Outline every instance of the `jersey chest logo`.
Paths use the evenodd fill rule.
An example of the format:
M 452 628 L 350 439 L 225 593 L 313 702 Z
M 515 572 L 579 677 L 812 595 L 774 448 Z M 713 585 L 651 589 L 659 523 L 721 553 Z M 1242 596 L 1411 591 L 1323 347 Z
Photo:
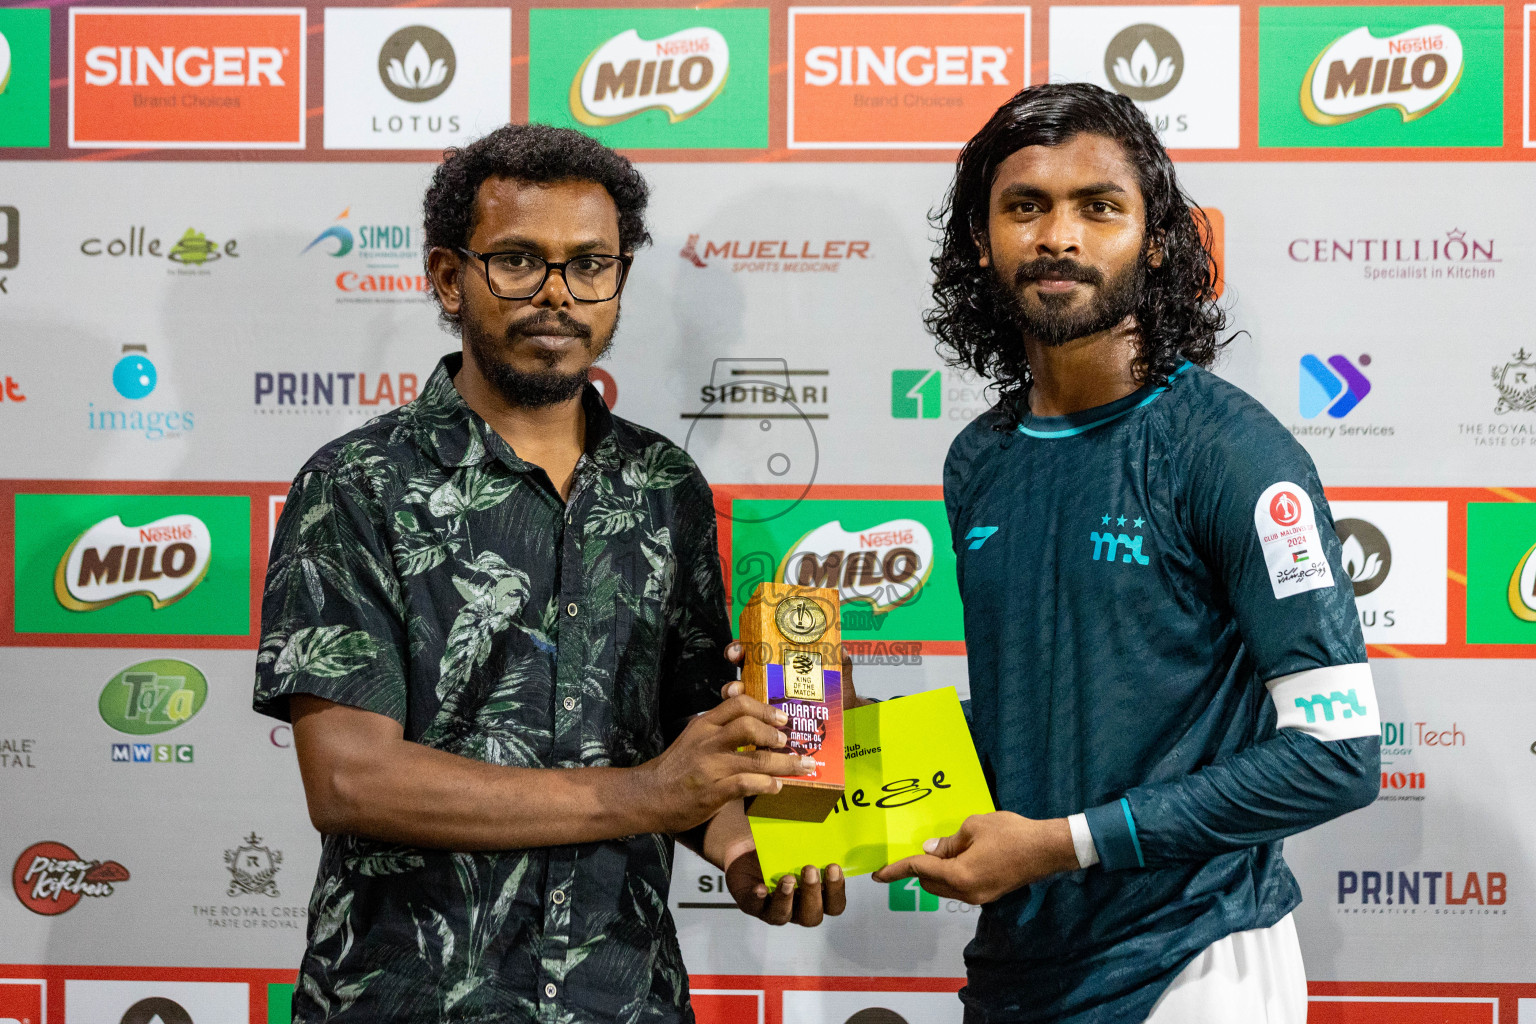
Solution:
M 1147 522 L 1143 517 L 1129 518 L 1124 515 L 1113 516 L 1106 514 L 1101 517 L 1100 525 L 1106 529 L 1089 531 L 1093 561 L 1115 562 L 1117 558 L 1124 564 L 1147 565 L 1151 562 L 1149 555 L 1143 552 L 1144 535 L 1140 532 Z M 1108 529 L 1112 524 L 1116 529 Z

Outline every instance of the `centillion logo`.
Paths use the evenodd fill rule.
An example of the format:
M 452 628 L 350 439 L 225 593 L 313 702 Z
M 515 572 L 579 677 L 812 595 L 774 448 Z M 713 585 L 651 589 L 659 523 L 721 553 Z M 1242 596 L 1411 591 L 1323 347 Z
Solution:
M 203 520 L 191 515 L 177 513 L 138 527 L 129 527 L 116 515 L 95 523 L 70 544 L 57 566 L 53 589 L 60 604 L 73 611 L 89 611 L 115 603 L 134 594 L 145 594 L 157 611 L 185 597 L 204 579 L 211 561 L 212 535 Z
M 1375 38 L 1366 26 L 1359 27 L 1330 43 L 1316 58 L 1302 79 L 1300 104 L 1307 119 L 1317 125 L 1335 125 L 1350 122 L 1378 110 L 1397 109 L 1404 123 L 1419 119 L 1437 108 L 1455 91 L 1464 70 L 1462 41 L 1456 32 L 1447 26 L 1431 23 L 1385 38 Z
M 632 28 L 604 42 L 587 57 L 572 80 L 569 99 L 571 113 L 582 125 L 601 126 L 614 124 L 651 109 L 665 110 L 671 123 L 681 122 L 705 109 L 723 90 L 729 73 L 729 47 L 723 34 L 708 26 L 684 29 L 656 40 L 645 40 Z
M 1507 597 L 1510 610 L 1519 619 L 1529 622 L 1536 622 L 1536 545 L 1532 545 L 1524 554 L 1517 563 L 1509 579 Z

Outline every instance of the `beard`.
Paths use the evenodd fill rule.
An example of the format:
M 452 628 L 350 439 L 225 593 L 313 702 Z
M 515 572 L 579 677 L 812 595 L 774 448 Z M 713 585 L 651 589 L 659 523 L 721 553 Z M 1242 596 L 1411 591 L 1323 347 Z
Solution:
M 575 372 L 562 372 L 557 368 L 563 353 L 536 349 L 535 354 L 546 367 L 531 372 L 516 369 L 501 354 L 510 349 L 519 335 L 544 332 L 569 333 L 578 338 L 583 349 L 590 353 L 596 350 L 599 359 L 607 355 L 614 328 L 603 338 L 594 341 L 590 329 L 561 310 L 542 312 L 514 324 L 502 338 L 495 338 L 477 322 L 466 317 L 462 321 L 462 336 L 484 378 L 510 406 L 535 409 L 568 401 L 579 395 L 590 379 L 587 366 Z
M 1146 270 L 1144 261 L 1139 258 L 1108 282 L 1099 270 L 1066 258 L 1039 257 L 1017 268 L 1011 288 L 993 274 L 992 281 L 996 305 L 1020 331 L 1034 337 L 1047 347 L 1057 347 L 1073 340 L 1110 329 L 1136 312 L 1145 290 Z M 1047 274 L 1093 285 L 1095 290 L 1089 302 L 1079 308 L 1071 308 L 1072 295 L 1037 295 L 1038 308 L 1031 308 L 1022 291 L 1029 282 Z

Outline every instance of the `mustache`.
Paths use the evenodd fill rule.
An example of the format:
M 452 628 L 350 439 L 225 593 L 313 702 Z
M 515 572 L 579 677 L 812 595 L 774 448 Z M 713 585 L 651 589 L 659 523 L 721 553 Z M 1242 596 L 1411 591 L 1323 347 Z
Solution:
M 1096 269 L 1067 258 L 1040 257 L 1019 266 L 1014 275 L 1014 287 L 1021 287 L 1028 282 L 1047 276 L 1082 282 L 1094 285 L 1103 285 L 1103 274 Z
M 507 341 L 514 340 L 518 335 L 541 334 L 570 336 L 589 341 L 591 337 L 591 329 L 562 310 L 547 310 L 536 313 L 509 326 L 507 333 Z

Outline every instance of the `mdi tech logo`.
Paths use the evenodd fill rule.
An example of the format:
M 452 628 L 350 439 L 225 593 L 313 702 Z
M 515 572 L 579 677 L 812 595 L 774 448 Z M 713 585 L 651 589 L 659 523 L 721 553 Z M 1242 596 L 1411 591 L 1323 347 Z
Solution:
M 530 44 L 529 120 L 581 129 L 611 146 L 623 148 L 763 148 L 767 147 L 769 12 L 765 9 L 711 10 L 673 9 L 534 9 L 529 14 Z
M 1387 147 L 1500 146 L 1503 134 L 1503 10 L 1500 6 L 1451 6 L 1265 7 L 1260 9 L 1259 140 L 1262 147 Z

